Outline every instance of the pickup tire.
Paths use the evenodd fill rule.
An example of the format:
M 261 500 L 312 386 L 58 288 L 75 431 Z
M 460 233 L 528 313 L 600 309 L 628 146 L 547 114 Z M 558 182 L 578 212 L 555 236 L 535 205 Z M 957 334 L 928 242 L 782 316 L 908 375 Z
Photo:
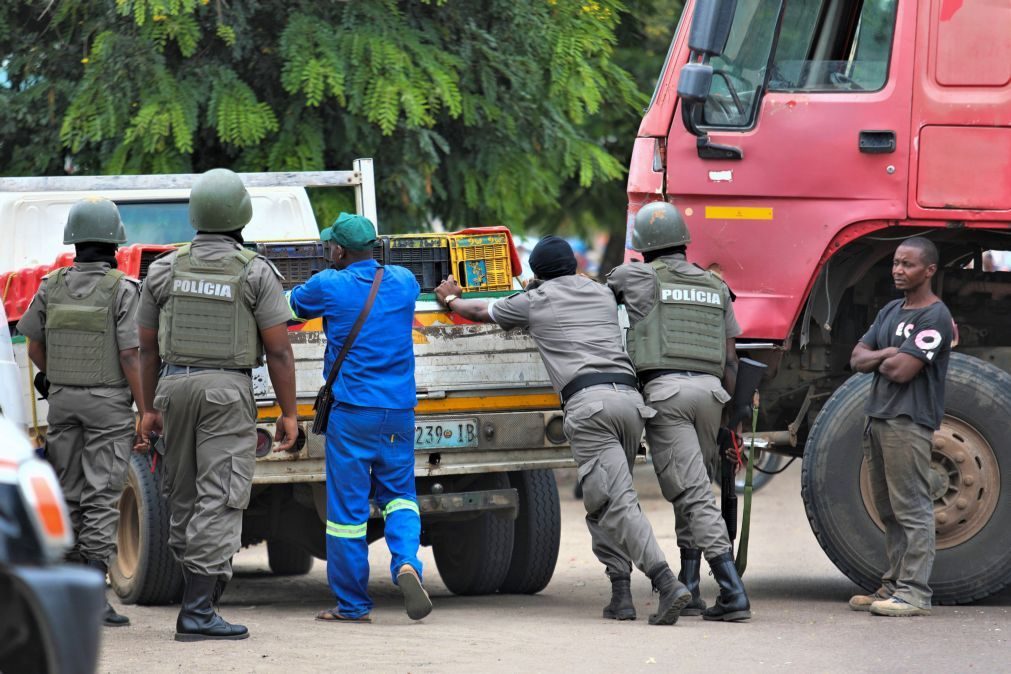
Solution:
M 495 593 L 502 585 L 510 568 L 514 539 L 514 523 L 512 519 L 490 512 L 485 512 L 470 520 L 442 524 L 432 532 L 433 553 L 441 578 L 448 589 L 456 595 L 481 595 Z M 473 489 L 505 489 L 510 486 L 506 473 L 486 475 Z
M 168 546 L 169 526 L 169 507 L 166 499 L 162 497 L 163 464 L 159 457 L 154 474 L 151 470 L 151 456 L 132 453 L 129 460 L 124 488 L 119 501 L 120 518 L 117 536 L 118 554 L 109 569 L 110 583 L 124 604 L 161 605 L 176 603 L 181 599 L 183 584 L 181 568 Z
M 499 590 L 504 593 L 521 594 L 534 594 L 544 589 L 550 581 L 555 569 L 559 550 L 561 527 L 560 503 L 556 480 L 551 470 L 512 471 L 509 475 L 510 485 L 518 491 L 519 511 L 514 524 L 514 540 L 509 570 Z
M 268 563 L 272 574 L 280 576 L 287 576 L 306 575 L 311 569 L 315 560 L 312 555 L 299 546 L 288 541 L 279 539 L 267 540 Z
M 934 604 L 970 603 L 995 593 L 1011 583 L 1011 559 L 1007 546 L 1007 533 L 1011 528 L 1011 426 L 1011 375 L 978 359 L 956 353 L 951 356 L 946 383 L 946 407 L 941 429 L 935 433 L 932 457 L 937 552 L 930 581 Z M 863 409 L 873 377 L 863 374 L 851 377 L 829 399 L 815 421 L 805 448 L 802 475 L 802 495 L 811 527 L 830 560 L 855 583 L 870 592 L 877 588 L 886 565 L 884 537 L 869 491 L 861 444 L 865 421 Z

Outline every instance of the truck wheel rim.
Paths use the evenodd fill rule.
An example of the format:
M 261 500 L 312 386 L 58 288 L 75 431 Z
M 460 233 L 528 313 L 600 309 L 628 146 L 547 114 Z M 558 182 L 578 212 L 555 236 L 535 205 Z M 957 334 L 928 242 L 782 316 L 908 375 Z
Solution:
M 117 534 L 117 564 L 122 575 L 126 578 L 134 578 L 139 561 L 140 552 L 140 541 L 138 504 L 135 491 L 132 485 L 128 483 L 125 487 L 119 502 L 120 519 Z
M 946 414 L 939 431 L 935 432 L 931 464 L 932 471 L 931 480 L 936 536 L 936 549 L 940 550 L 957 546 L 971 539 L 989 522 L 995 511 L 1000 497 L 1000 474 L 995 452 L 985 438 L 969 424 Z M 884 530 L 871 495 L 869 474 L 865 459 L 860 468 L 860 491 L 866 511 L 879 529 Z

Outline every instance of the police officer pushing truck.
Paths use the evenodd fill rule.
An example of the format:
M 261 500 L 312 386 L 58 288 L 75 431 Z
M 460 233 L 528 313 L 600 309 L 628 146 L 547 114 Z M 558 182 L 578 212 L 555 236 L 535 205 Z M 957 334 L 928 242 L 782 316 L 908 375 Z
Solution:
M 46 453 L 57 474 L 68 506 L 76 540 L 68 556 L 105 574 L 114 552 L 119 515 L 117 504 L 122 489 L 136 424 L 133 407 L 134 399 L 143 413 L 136 320 L 139 292 L 137 283 L 116 269 L 116 248 L 127 239 L 117 206 L 105 198 L 89 198 L 72 206 L 64 232 L 64 244 L 74 244 L 76 251 L 73 267 L 57 269 L 44 278 L 32 302 L 16 328 L 30 340 L 27 353 L 40 372 L 35 385 L 49 403 Z M 105 626 L 122 626 L 130 623 L 107 602 L 102 618 Z
M 737 368 L 735 337 L 741 333 L 732 308 L 730 291 L 718 276 L 687 262 L 685 252 L 691 236 L 678 210 L 667 202 L 653 202 L 643 207 L 636 216 L 631 247 L 644 255 L 645 262 L 620 265 L 608 275 L 607 284 L 627 310 L 630 324 L 626 347 L 638 375 L 646 403 L 657 412 L 646 424 L 646 435 L 662 494 L 673 505 L 681 565 L 679 579 L 692 591 L 693 601 L 682 611 L 682 615 L 702 615 L 705 620 L 738 621 L 750 618 L 750 604 L 734 562 L 726 525 L 711 488 L 708 467 L 715 464 L 722 410 L 734 390 Z M 715 605 L 707 609 L 699 590 L 701 559 L 703 552 L 721 589 Z
M 168 544 L 183 567 L 184 593 L 176 627 L 176 641 L 248 638 L 247 627 L 227 623 L 213 608 L 232 575 L 231 557 L 239 550 L 243 510 L 248 505 L 254 468 L 256 410 L 250 371 L 261 364 L 265 352 L 268 372 L 283 415 L 278 420 L 275 452 L 292 448 L 297 436 L 294 363 L 286 322 L 290 316 L 278 273 L 267 260 L 242 246 L 241 230 L 253 217 L 250 197 L 238 175 L 226 169 L 215 169 L 201 175 L 192 187 L 188 214 L 197 233 L 192 242 L 153 261 L 145 281 L 138 318 L 140 336 L 144 409 L 139 450 L 164 447 L 171 519 Z M 151 434 L 162 436 L 152 443 Z
M 460 298 L 462 290 L 451 276 L 435 290 L 441 303 L 471 321 L 494 322 L 506 330 L 526 328 L 536 344 L 554 388 L 560 394 L 564 411 L 564 430 L 577 465 L 593 552 L 604 566 L 612 587 L 611 602 L 602 610 L 605 619 L 635 620 L 636 613 L 630 589 L 630 576 L 633 564 L 650 578 L 659 595 L 657 612 L 649 616 L 649 624 L 675 625 L 684 607 L 693 599 L 688 589 L 674 576 L 642 510 L 632 482 L 632 469 L 643 431 L 643 422 L 652 414 L 637 389 L 633 366 L 622 347 L 616 300 L 600 283 L 576 274 L 577 262 L 568 243 L 557 237 L 545 237 L 532 251 L 529 262 L 537 278 L 525 291 L 489 304 L 485 300 Z

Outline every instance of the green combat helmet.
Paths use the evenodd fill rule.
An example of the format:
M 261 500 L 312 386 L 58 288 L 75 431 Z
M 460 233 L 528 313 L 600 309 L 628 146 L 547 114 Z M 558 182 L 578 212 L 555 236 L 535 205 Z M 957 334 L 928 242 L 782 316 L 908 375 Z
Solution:
M 240 229 L 252 219 L 252 207 L 249 194 L 238 175 L 230 170 L 218 168 L 207 171 L 198 178 L 191 189 L 189 211 L 191 225 L 198 231 L 211 232 L 228 232 Z
M 690 241 L 690 235 L 687 227 L 678 209 L 670 203 L 664 202 L 652 202 L 640 208 L 635 218 L 635 225 L 632 236 L 632 249 L 639 252 L 644 252 L 687 245 Z
M 90 197 L 76 203 L 71 207 L 64 233 L 64 244 L 76 244 L 90 242 L 121 244 L 126 242 L 126 233 L 117 206 L 110 200 L 100 197 Z

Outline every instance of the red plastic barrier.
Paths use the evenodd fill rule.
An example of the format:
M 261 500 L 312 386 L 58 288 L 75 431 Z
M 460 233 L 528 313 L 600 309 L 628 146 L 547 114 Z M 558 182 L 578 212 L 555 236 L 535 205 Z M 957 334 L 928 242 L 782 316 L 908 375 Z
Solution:
M 21 269 L 0 275 L 0 293 L 8 322 L 18 321 L 27 309 L 39 288 L 42 278 L 54 270 L 73 265 L 75 254 L 68 252 L 60 254 L 52 265 L 43 265 Z M 140 279 L 146 274 L 147 266 L 153 258 L 166 251 L 173 250 L 174 246 L 162 245 L 137 244 L 119 248 L 116 255 L 118 269 L 133 278 Z

